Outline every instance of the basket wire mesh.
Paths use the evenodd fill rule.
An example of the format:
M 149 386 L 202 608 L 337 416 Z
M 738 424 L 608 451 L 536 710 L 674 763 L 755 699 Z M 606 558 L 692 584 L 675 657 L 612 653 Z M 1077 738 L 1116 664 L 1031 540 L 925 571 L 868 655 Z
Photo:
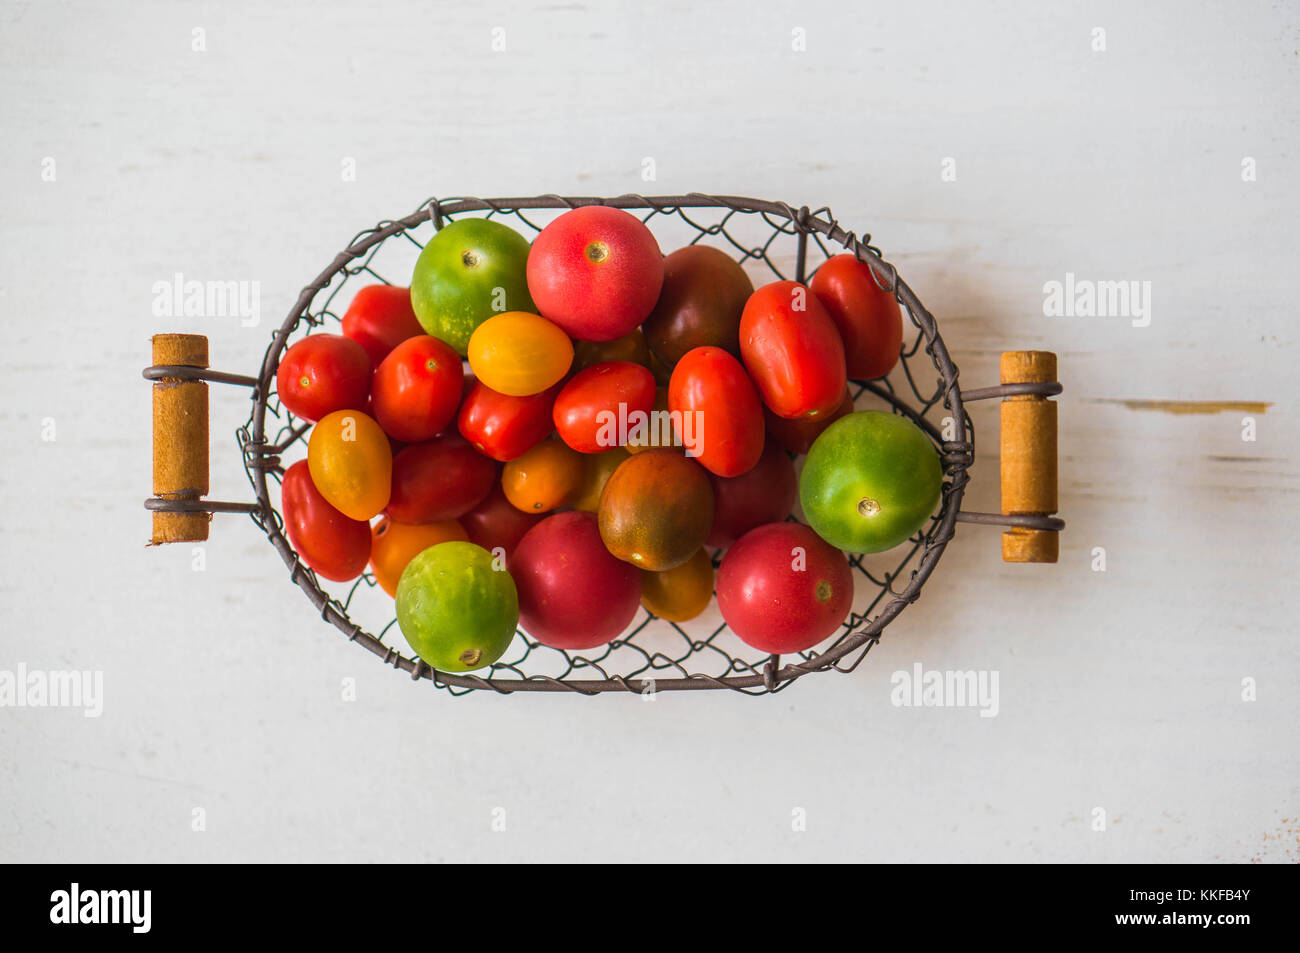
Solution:
M 958 375 L 932 317 L 869 239 L 843 229 L 825 206 L 816 210 L 748 198 L 691 194 L 686 196 L 575 198 L 552 195 L 513 199 L 431 198 L 410 215 L 363 230 L 300 295 L 266 351 L 249 419 L 236 433 L 246 471 L 260 504 L 251 516 L 289 566 L 291 580 L 305 592 L 324 620 L 391 666 L 457 695 L 473 691 L 570 691 L 585 694 L 726 688 L 748 694 L 775 693 L 812 671 L 853 671 L 880 639 L 884 628 L 918 595 L 953 534 L 973 454 L 973 432 L 958 389 Z M 748 270 L 756 286 L 771 280 L 808 280 L 822 261 L 846 250 L 872 266 L 881 288 L 893 292 L 911 326 L 895 368 L 885 379 L 849 382 L 856 408 L 888 409 L 917 423 L 937 446 L 945 475 L 939 511 L 909 541 L 883 555 L 849 557 L 856 576 L 853 609 L 834 638 L 797 656 L 769 656 L 742 644 L 713 611 L 692 622 L 676 623 L 657 618 L 643 607 L 626 633 L 598 649 L 570 652 L 541 645 L 520 630 L 503 658 L 484 671 L 459 674 L 441 672 L 404 652 L 392 605 L 368 572 L 349 585 L 324 582 L 300 559 L 286 538 L 282 515 L 270 496 L 283 474 L 285 455 L 304 452 L 309 424 L 296 419 L 278 400 L 274 383 L 279 359 L 292 340 L 319 330 L 336 333 L 351 292 L 374 282 L 406 286 L 414 258 L 434 231 L 462 216 L 474 215 L 503 220 L 531 240 L 549 220 L 569 208 L 593 204 L 612 205 L 639 214 L 666 250 L 703 241 L 729 252 Z M 363 603 L 385 624 L 372 634 L 351 618 Z

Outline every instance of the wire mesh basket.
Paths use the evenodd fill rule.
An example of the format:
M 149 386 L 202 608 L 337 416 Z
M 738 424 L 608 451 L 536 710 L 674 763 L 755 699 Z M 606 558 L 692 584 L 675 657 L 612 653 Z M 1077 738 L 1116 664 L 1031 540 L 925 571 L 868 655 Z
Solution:
M 962 393 L 957 370 L 931 314 L 865 234 L 860 237 L 838 225 L 829 209 L 737 197 L 691 194 L 680 196 L 477 198 L 429 199 L 409 215 L 362 230 L 300 295 L 272 339 L 256 377 L 208 370 L 204 338 L 201 354 L 160 359 L 159 337 L 155 338 L 154 364 L 144 375 L 155 383 L 155 495 L 145 506 L 154 511 L 156 543 L 207 537 L 207 523 L 215 512 L 246 512 L 266 536 L 323 620 L 392 667 L 458 695 L 472 691 L 568 691 L 582 693 L 725 689 L 751 694 L 775 693 L 811 672 L 854 670 L 880 639 L 885 628 L 920 594 L 961 521 L 1003 524 L 1003 556 L 1011 561 L 1055 561 L 1060 520 L 1055 518 L 1055 402 L 1055 356 L 1042 351 L 1004 354 L 1002 385 Z M 892 292 L 904 312 L 905 332 L 899 362 L 886 378 L 849 382 L 856 409 L 886 409 L 913 421 L 934 442 L 943 465 L 941 507 L 908 542 L 881 555 L 849 555 L 855 582 L 854 606 L 835 637 L 797 656 L 767 656 L 736 639 L 712 606 L 703 616 L 682 624 L 659 619 L 643 607 L 625 634 L 595 650 L 567 651 L 543 645 L 520 630 L 503 658 L 479 673 L 445 673 L 404 652 L 392 604 L 368 573 L 348 585 L 324 582 L 301 560 L 286 537 L 277 491 L 289 457 L 304 455 L 309 423 L 297 420 L 279 401 L 274 388 L 279 360 L 290 343 L 321 328 L 336 333 L 350 296 L 365 284 L 407 284 L 415 258 L 432 233 L 454 220 L 471 215 L 503 220 L 530 239 L 559 213 L 593 203 L 625 209 L 641 216 L 666 251 L 689 244 L 709 243 L 731 254 L 759 284 L 790 278 L 805 283 L 827 257 L 848 251 L 872 267 L 881 288 Z M 159 420 L 158 387 L 202 388 L 205 449 L 207 381 L 248 386 L 252 389 L 251 414 L 236 436 L 256 503 L 226 503 L 207 500 L 206 451 L 201 476 L 177 477 L 174 444 L 160 448 L 159 430 L 178 426 L 174 418 Z M 1003 397 L 1003 514 L 963 513 L 961 505 L 973 457 L 974 433 L 964 405 L 970 400 Z M 1043 418 L 1007 433 L 1006 409 L 1015 404 L 1042 418 L 1050 407 L 1050 433 Z M 1024 499 L 1007 501 L 1008 462 L 1013 484 L 1039 486 Z M 1016 355 L 1029 372 L 1009 381 L 1007 357 Z

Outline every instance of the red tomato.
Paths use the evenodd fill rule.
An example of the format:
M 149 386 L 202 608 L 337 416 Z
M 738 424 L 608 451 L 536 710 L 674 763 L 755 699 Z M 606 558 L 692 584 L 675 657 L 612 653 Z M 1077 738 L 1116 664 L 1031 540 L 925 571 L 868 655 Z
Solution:
M 277 391 L 281 404 L 297 417 L 314 423 L 336 410 L 365 410 L 370 389 L 371 363 L 364 349 L 353 340 L 339 335 L 317 333 L 292 344 L 282 357 L 277 372 Z
M 623 446 L 626 441 L 627 427 L 620 428 L 620 422 L 637 421 L 630 416 L 635 412 L 647 415 L 653 410 L 655 401 L 655 383 L 653 374 L 645 367 L 626 361 L 610 361 L 593 366 L 578 373 L 562 389 L 556 398 L 552 414 L 556 432 L 569 447 L 584 453 L 597 453 Z
M 370 557 L 371 537 L 369 523 L 346 516 L 326 501 L 311 481 L 307 460 L 300 460 L 288 468 L 282 480 L 281 491 L 282 514 L 289 541 L 307 566 L 326 579 L 343 582 L 356 578 L 363 572 Z
M 457 435 L 444 435 L 425 442 L 406 447 L 392 459 L 392 491 L 386 511 L 391 519 L 400 523 L 431 523 L 457 519 L 478 505 L 488 494 L 496 477 L 496 466 Z
M 846 382 L 844 348 L 835 324 L 817 298 L 804 286 L 792 281 L 778 281 L 758 289 L 749 299 L 742 314 L 740 329 L 741 351 L 745 366 L 754 380 L 765 404 L 781 418 L 813 417 L 831 413 L 840 405 Z
M 591 513 L 572 511 L 548 516 L 522 538 L 509 562 L 509 569 L 517 587 L 521 628 L 539 642 L 560 649 L 589 649 L 611 641 L 628 627 L 640 607 L 641 585 L 639 569 L 612 556 L 602 542 L 596 517 Z
M 832 635 L 842 625 L 853 603 L 853 574 L 846 557 L 804 525 L 787 521 L 767 524 L 750 531 L 728 549 L 720 565 L 717 578 L 718 604 L 725 622 L 740 639 L 763 652 L 778 654 L 802 652 Z
M 899 359 L 903 330 L 900 306 L 893 294 L 880 288 L 873 277 L 872 269 L 853 254 L 841 254 L 831 258 L 821 265 L 812 278 L 809 287 L 828 312 L 839 330 L 845 350 L 847 373 L 850 378 L 867 380 L 886 376 Z
M 459 432 L 478 451 L 497 461 L 507 462 L 520 456 L 546 438 L 553 428 L 552 409 L 560 384 L 540 394 L 524 397 L 514 397 L 497 393 L 476 379 L 462 404 L 458 419 Z
M 797 480 L 792 460 L 785 451 L 774 443 L 765 447 L 756 466 L 739 476 L 728 479 L 710 474 L 714 495 L 714 518 L 707 545 L 721 547 L 729 545 L 752 529 L 764 524 L 782 521 L 790 514 L 797 492 Z
M 463 391 L 463 374 L 461 358 L 449 345 L 434 337 L 422 334 L 408 339 L 395 347 L 377 368 L 373 380 L 373 416 L 389 436 L 399 441 L 411 443 L 429 439 L 443 431 L 455 417 Z
M 409 288 L 380 284 L 363 287 L 357 292 L 342 319 L 342 331 L 345 336 L 359 342 L 376 368 L 396 346 L 406 339 L 424 333 L 413 310 Z
M 683 423 L 679 430 L 687 451 L 707 470 L 722 477 L 736 477 L 752 469 L 762 454 L 765 437 L 762 405 L 752 382 L 739 361 L 721 347 L 705 346 L 691 349 L 678 361 L 671 374 L 668 392 L 668 408 Z M 687 444 L 686 435 L 693 437 Z
M 846 385 L 841 405 L 831 414 L 818 417 L 791 419 L 782 418 L 772 413 L 770 409 L 764 408 L 768 440 L 776 442 L 790 452 L 796 454 L 806 454 L 818 436 L 835 421 L 853 411 L 853 400 L 849 389 Z
M 542 520 L 543 515 L 526 513 L 511 504 L 498 482 L 478 505 L 458 520 L 467 533 L 470 541 L 491 552 L 501 548 L 509 558 L 525 534 Z
M 636 217 L 628 212 L 604 206 L 586 206 L 567 211 L 545 227 L 532 243 L 526 267 L 529 293 L 541 314 L 578 340 L 609 341 L 626 335 L 643 322 L 655 306 L 664 278 L 663 256 L 651 231 Z

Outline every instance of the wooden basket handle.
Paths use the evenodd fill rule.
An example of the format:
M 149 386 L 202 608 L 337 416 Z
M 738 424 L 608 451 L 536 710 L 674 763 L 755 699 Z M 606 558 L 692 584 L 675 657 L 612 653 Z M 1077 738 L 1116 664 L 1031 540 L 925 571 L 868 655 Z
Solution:
M 1028 516 L 1050 516 L 1058 511 L 1057 405 L 1044 394 L 1020 394 L 1004 397 L 1001 404 L 1001 508 L 1003 515 Z M 1055 563 L 1059 556 L 1059 533 L 1052 530 L 1014 527 L 1002 533 L 1002 556 L 1004 561 L 1022 563 Z M 1003 385 L 1048 383 L 1057 381 L 1057 355 L 1044 351 L 1012 351 L 1001 354 L 1000 377 Z
M 153 494 L 156 499 L 172 501 L 200 501 L 209 491 L 209 407 L 207 383 L 202 380 L 162 377 L 155 380 L 152 387 L 153 429 Z M 207 336 L 190 334 L 159 334 L 152 337 L 152 359 L 155 367 L 170 366 L 204 368 L 210 367 Z M 198 542 L 208 540 L 211 513 L 206 511 L 184 512 L 153 511 L 151 545 L 180 542 Z

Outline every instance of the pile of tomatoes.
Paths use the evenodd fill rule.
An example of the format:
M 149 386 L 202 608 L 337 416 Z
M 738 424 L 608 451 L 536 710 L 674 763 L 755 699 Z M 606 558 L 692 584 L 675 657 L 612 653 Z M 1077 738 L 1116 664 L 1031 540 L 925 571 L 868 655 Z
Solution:
M 492 664 L 505 652 L 518 627 L 540 643 L 567 650 L 592 649 L 624 633 L 642 605 L 661 618 L 682 623 L 704 612 L 715 592 L 724 621 L 743 641 L 767 653 L 799 652 L 839 630 L 853 604 L 853 576 L 845 553 L 887 550 L 917 532 L 939 501 L 941 471 L 933 443 L 911 423 L 893 414 L 854 410 L 847 381 L 883 377 L 898 359 L 903 326 L 898 304 L 854 255 L 825 261 L 808 285 L 782 280 L 755 289 L 739 263 L 717 248 L 694 244 L 664 256 L 645 223 L 620 209 L 589 205 L 561 214 L 531 242 L 500 221 L 470 218 L 446 225 L 423 248 L 408 288 L 376 284 L 359 290 L 342 321 L 342 334 L 312 334 L 289 347 L 277 370 L 278 400 L 311 427 L 307 458 L 290 466 L 282 479 L 282 510 L 289 539 L 306 565 L 325 578 L 345 582 L 367 571 L 395 600 L 399 626 L 416 653 L 435 668 L 459 673 Z M 797 495 L 809 526 L 789 520 Z M 808 454 L 800 476 L 793 459 Z M 715 578 L 714 551 L 724 550 Z

